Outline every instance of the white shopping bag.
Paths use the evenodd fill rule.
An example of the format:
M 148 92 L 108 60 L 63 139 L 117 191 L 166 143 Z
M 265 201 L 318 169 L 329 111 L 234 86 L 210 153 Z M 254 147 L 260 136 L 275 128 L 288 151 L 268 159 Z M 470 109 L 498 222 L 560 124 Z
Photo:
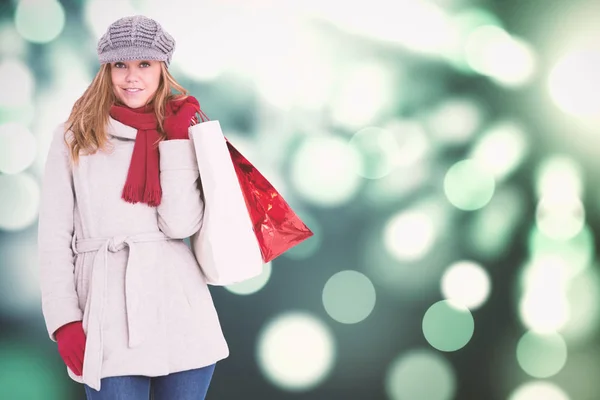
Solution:
M 190 128 L 190 136 L 194 145 L 204 196 L 205 208 L 201 229 L 190 238 L 191 248 L 209 284 L 216 285 L 231 285 L 257 276 L 263 272 L 263 261 L 258 241 L 253 229 L 252 223 L 227 145 L 218 120 L 198 123 Z

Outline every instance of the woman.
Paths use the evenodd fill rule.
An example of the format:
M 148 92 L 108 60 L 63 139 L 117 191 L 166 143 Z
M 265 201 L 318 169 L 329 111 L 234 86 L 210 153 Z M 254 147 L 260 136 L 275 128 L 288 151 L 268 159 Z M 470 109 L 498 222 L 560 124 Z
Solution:
M 206 394 L 216 362 L 227 357 L 229 352 L 205 279 L 193 255 L 183 239 L 198 231 L 204 217 L 197 163 L 188 130 L 200 108 L 198 102 L 179 85 L 167 71 L 176 42 L 156 21 L 142 16 L 121 18 L 111 25 L 98 43 L 99 73 L 75 105 L 67 122 L 56 129 L 46 162 L 39 219 L 39 247 L 43 314 L 50 338 L 58 344 L 58 350 L 66 365 L 69 377 L 84 385 L 88 399 L 148 399 L 152 389 L 155 400 L 203 399 Z

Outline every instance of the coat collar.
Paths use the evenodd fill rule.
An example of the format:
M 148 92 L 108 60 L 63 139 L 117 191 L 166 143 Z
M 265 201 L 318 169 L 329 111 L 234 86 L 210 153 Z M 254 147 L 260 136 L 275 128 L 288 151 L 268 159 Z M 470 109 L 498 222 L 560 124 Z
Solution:
M 107 126 L 107 133 L 113 136 L 118 137 L 135 140 L 137 133 L 137 129 L 122 123 L 109 116 L 109 120 Z

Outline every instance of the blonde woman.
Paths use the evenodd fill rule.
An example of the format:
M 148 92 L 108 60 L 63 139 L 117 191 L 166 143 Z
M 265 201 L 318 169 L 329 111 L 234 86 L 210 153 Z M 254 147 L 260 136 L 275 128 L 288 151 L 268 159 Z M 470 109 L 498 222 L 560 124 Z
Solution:
M 229 352 L 205 279 L 193 255 L 183 239 L 198 231 L 204 218 L 197 163 L 188 130 L 200 108 L 197 100 L 175 81 L 168 70 L 175 45 L 174 39 L 154 20 L 141 16 L 123 18 L 111 24 L 98 43 L 99 71 L 87 90 L 75 104 L 67 121 L 56 129 L 45 166 L 39 222 L 40 275 L 43 313 L 49 336 L 57 345 L 71 379 L 83 384 L 88 399 L 111 399 L 148 400 L 151 391 L 155 400 L 173 400 L 204 399 L 216 362 L 227 357 Z

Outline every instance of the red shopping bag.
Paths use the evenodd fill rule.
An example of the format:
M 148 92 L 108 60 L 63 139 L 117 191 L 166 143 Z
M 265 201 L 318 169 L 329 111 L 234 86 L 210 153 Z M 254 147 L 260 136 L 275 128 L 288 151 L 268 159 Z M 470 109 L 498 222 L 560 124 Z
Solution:
M 271 261 L 285 252 L 313 235 L 313 232 L 309 229 L 267 179 L 225 138 L 226 142 L 240 185 L 253 226 L 254 232 L 258 241 L 264 263 Z M 203 111 L 199 110 L 199 116 L 193 123 L 210 121 Z
M 309 229 L 267 179 L 226 139 L 227 144 L 246 203 L 261 250 L 263 261 L 267 263 L 313 235 L 313 232 Z

